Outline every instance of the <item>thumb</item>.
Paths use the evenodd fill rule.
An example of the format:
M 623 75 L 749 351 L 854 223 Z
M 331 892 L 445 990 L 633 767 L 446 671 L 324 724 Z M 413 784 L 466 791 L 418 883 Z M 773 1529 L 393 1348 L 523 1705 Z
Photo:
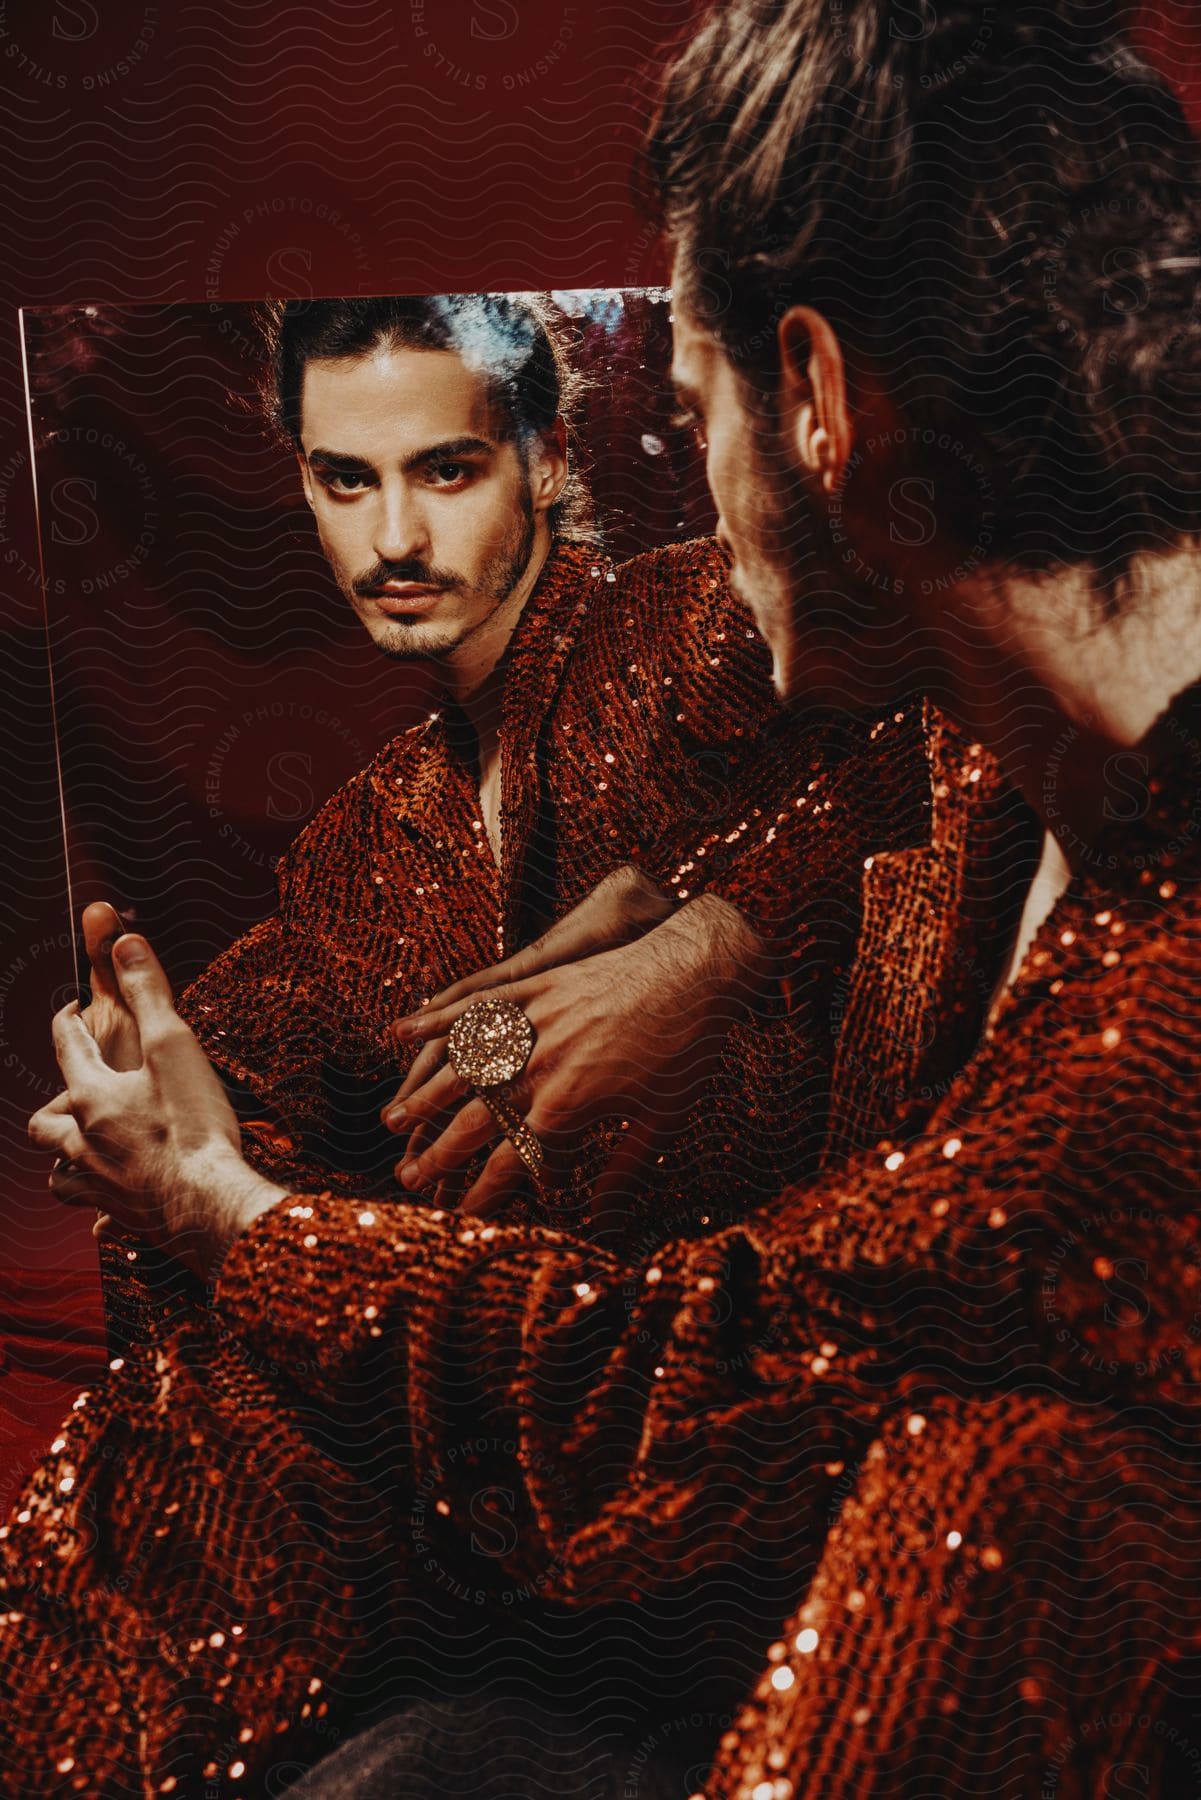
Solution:
M 146 939 L 139 934 L 128 933 L 118 938 L 113 947 L 113 961 L 122 998 L 134 1017 L 144 1055 L 153 1039 L 162 1036 L 179 1022 L 174 1008 L 172 989 L 157 957 Z
M 93 1001 L 99 996 L 118 1005 L 120 999 L 112 963 L 112 946 L 124 929 L 120 916 L 112 905 L 106 902 L 92 902 L 85 908 L 82 918 L 86 952 L 91 966 L 91 988 Z

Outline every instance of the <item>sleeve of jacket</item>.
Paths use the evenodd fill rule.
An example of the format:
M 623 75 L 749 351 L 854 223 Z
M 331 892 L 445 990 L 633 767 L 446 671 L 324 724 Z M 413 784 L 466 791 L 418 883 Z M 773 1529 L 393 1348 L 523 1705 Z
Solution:
M 216 1305 L 256 1352 L 287 1368 L 310 1397 L 328 1409 L 360 1405 L 398 1425 L 392 1482 L 438 1493 L 440 1530 L 460 1531 L 482 1480 L 522 1495 L 522 1528 L 506 1570 L 546 1573 L 565 1602 L 650 1591 L 770 1543 L 777 1558 L 804 1558 L 825 1529 L 834 1480 L 877 1431 L 881 1412 L 923 1380 L 987 1385 L 1019 1363 L 1037 1364 L 1029 1286 L 1053 1232 L 1034 1197 L 998 1225 L 997 1192 L 1006 1175 L 989 1155 L 990 1138 L 966 1133 L 953 1159 L 938 1140 L 860 1160 L 844 1175 L 788 1194 L 750 1219 L 706 1239 L 674 1240 L 637 1267 L 553 1231 L 489 1225 L 409 1204 L 373 1207 L 329 1197 L 282 1200 L 231 1247 L 215 1287 Z M 487 1467 L 451 1453 L 475 1434 L 487 1439 Z
M 1164 994 L 1124 1026 L 1125 1068 L 1135 1069 L 1165 1148 L 1159 1158 L 1130 1161 L 1130 1092 L 1112 1080 L 1113 1054 L 1104 1031 L 1069 1031 L 1052 1056 L 1044 1046 L 1059 1014 L 1029 997 L 988 1047 L 988 1064 L 1028 1071 L 1027 1080 L 998 1079 L 976 1099 L 955 1090 L 906 1145 L 886 1140 L 708 1237 L 670 1240 L 651 1257 L 628 1260 L 559 1232 L 475 1220 L 409 1203 L 374 1206 L 331 1197 L 282 1200 L 231 1246 L 215 1285 L 215 1302 L 234 1331 L 328 1409 L 369 1394 L 396 1427 L 393 1482 L 429 1478 L 446 1504 L 438 1513 L 447 1532 L 460 1531 L 482 1473 L 524 1498 L 526 1524 L 512 1553 L 515 1567 L 540 1565 L 564 1600 L 651 1590 L 766 1543 L 780 1559 L 807 1554 L 829 1525 L 832 1484 L 880 1431 L 883 1417 L 923 1413 L 931 1391 L 975 1395 L 1027 1387 L 1194 1407 L 1201 1364 L 1191 1323 L 1196 1301 L 1180 1258 L 1196 1199 L 1177 1171 L 1189 1159 L 1187 1110 L 1162 1082 L 1162 1042 L 1191 989 L 1169 938 L 1167 950 L 1146 962 L 1146 987 Z M 489 1470 L 448 1453 L 481 1429 L 488 1435 Z M 1140 1269 L 1140 1304 L 1133 1314 L 1116 1303 L 1114 1283 Z
M 361 785 L 357 780 L 331 798 L 281 859 L 276 870 L 278 909 L 230 945 L 183 991 L 177 1007 L 230 1089 L 241 1126 L 245 1154 L 254 1167 L 282 1185 L 356 1191 L 354 1177 L 339 1175 L 336 1156 L 321 1153 L 320 1146 L 333 1138 L 332 1096 L 326 1076 L 339 1024 L 339 998 L 347 987 L 340 916 L 352 902 L 345 893 L 346 845 L 355 832 Z

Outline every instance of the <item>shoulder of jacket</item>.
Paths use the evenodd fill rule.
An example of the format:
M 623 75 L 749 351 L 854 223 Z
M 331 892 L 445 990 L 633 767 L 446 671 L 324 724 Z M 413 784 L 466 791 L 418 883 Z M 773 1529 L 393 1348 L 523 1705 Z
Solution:
M 728 591 L 728 562 L 714 537 L 704 537 L 657 547 L 615 564 L 611 571 L 618 586 L 625 589 L 643 588 L 650 592 L 660 591 L 666 596 L 678 593 L 696 593 L 703 582 L 712 588 Z
M 424 724 L 419 724 L 387 741 L 364 768 L 352 775 L 321 806 L 288 847 L 280 861 L 280 871 L 291 871 L 307 860 L 323 855 L 330 848 L 343 852 L 368 815 L 380 805 L 383 794 L 402 793 L 406 775 L 411 773 L 420 756 Z

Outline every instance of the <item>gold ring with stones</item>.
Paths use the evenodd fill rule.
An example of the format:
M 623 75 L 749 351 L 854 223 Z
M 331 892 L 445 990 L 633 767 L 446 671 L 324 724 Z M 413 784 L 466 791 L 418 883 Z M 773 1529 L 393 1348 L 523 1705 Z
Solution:
M 478 1093 L 506 1134 L 526 1169 L 537 1179 L 543 1166 L 543 1149 L 536 1135 L 496 1090 L 523 1073 L 535 1043 L 534 1028 L 521 1007 L 507 998 L 487 997 L 474 1002 L 454 1021 L 447 1040 L 447 1059 L 456 1074 Z
M 540 1178 L 543 1166 L 544 1154 L 542 1145 L 537 1136 L 521 1117 L 493 1092 L 485 1092 L 476 1088 L 478 1096 L 488 1108 L 504 1132 L 528 1172 L 536 1179 Z

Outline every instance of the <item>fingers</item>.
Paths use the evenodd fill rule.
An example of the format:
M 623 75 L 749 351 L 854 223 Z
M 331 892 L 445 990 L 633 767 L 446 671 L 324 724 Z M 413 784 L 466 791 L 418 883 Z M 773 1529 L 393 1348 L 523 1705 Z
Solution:
M 402 1163 L 417 1160 L 429 1144 L 433 1142 L 438 1134 L 438 1128 L 431 1124 L 422 1124 L 412 1131 L 406 1144 L 402 1158 Z
M 641 935 L 673 911 L 672 902 L 633 865 L 624 865 L 606 876 L 594 890 L 532 943 L 500 962 L 473 973 L 435 994 L 421 1011 L 397 1020 L 392 1029 L 400 1042 L 430 1035 L 430 1022 L 463 1003 L 490 990 L 511 986 L 529 977 Z
M 432 1002 L 418 1013 L 397 1021 L 391 1029 L 396 1042 L 406 1043 L 418 1038 L 424 1039 L 427 1046 L 436 1038 L 445 1038 L 453 1021 L 480 995 L 473 994 L 454 1001 L 439 1003 Z
M 30 1141 L 37 1147 L 67 1159 L 82 1158 L 86 1152 L 86 1144 L 73 1115 L 69 1111 L 55 1110 L 54 1102 L 31 1116 L 27 1129 Z
M 95 1173 L 85 1166 L 88 1156 L 88 1145 L 72 1114 L 62 1108 L 60 1096 L 31 1117 L 28 1127 L 29 1139 L 41 1149 L 54 1153 L 56 1161 L 49 1174 L 47 1185 L 56 1199 L 68 1205 L 95 1204 Z
M 438 1037 L 426 1042 L 416 1058 L 391 1105 L 406 1101 L 431 1079 L 441 1064 L 445 1054 L 446 1037 Z M 384 1110 L 385 1123 L 389 1122 L 389 1107 Z
M 403 1043 L 419 1037 L 429 1042 L 437 1037 L 445 1037 L 456 1019 L 477 1000 L 486 997 L 502 997 L 523 1006 L 529 997 L 519 981 L 493 981 L 486 988 L 482 983 L 472 992 L 455 1000 L 435 999 L 418 1013 L 395 1022 L 391 1030 L 396 1040 Z M 512 968 L 518 959 L 514 957 L 500 968 Z
M 501 1134 L 501 1128 L 483 1100 L 475 1099 L 463 1106 L 446 1128 L 417 1159 L 403 1162 L 398 1167 L 398 1180 L 408 1192 L 417 1192 L 442 1182 L 454 1183 L 474 1155 Z
M 88 1146 L 73 1117 L 69 1114 L 55 1113 L 49 1105 L 30 1120 L 29 1137 L 39 1147 L 55 1153 L 56 1161 L 50 1171 L 47 1184 L 55 1199 L 67 1205 L 96 1205 L 96 1171 L 87 1167 Z
M 100 1048 L 82 1020 L 78 1002 L 72 1001 L 55 1015 L 52 1021 L 52 1035 L 59 1066 L 70 1093 L 73 1107 L 93 1089 L 98 1074 L 105 1066 Z
M 410 1131 L 418 1124 L 441 1124 L 447 1114 L 465 1099 L 469 1091 L 468 1086 L 449 1064 L 442 1064 L 430 1078 L 403 1099 L 404 1091 L 383 1110 L 383 1122 L 393 1131 Z
M 470 974 L 430 998 L 429 1009 L 440 1009 L 459 1002 L 489 988 L 504 985 L 512 979 L 514 966 L 520 959 L 521 953 Z
M 402 1040 L 416 1036 L 428 1037 L 422 1025 L 429 1017 L 492 988 L 507 986 L 538 966 L 531 958 L 537 946 L 530 946 L 499 962 L 472 973 L 438 992 L 417 1012 L 394 1022 L 393 1033 Z
M 48 1185 L 53 1196 L 58 1202 L 70 1206 L 95 1208 L 97 1204 L 97 1181 L 92 1171 L 65 1163 L 51 1170 Z

